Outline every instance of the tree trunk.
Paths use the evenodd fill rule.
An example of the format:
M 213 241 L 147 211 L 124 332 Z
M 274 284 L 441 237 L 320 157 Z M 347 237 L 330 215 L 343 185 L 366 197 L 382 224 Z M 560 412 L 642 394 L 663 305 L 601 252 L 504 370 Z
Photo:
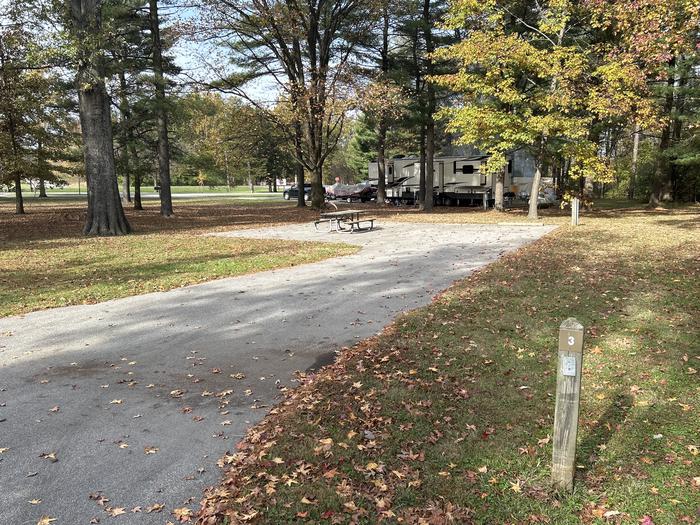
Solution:
M 39 198 L 48 198 L 46 191 L 45 182 L 44 178 L 40 176 L 39 181 Z
M 538 218 L 538 199 L 541 177 L 541 165 L 540 161 L 537 161 L 535 174 L 533 178 L 532 186 L 530 196 L 529 208 L 528 215 L 528 219 L 537 220 Z
M 417 201 L 420 210 L 424 210 L 426 189 L 426 134 L 425 125 L 421 123 L 419 142 L 420 140 L 419 149 L 419 192 Z
M 505 170 L 501 170 L 495 175 L 496 179 L 495 190 L 494 202 L 494 206 L 497 211 L 504 211 L 504 192 Z
M 297 121 L 295 123 L 295 136 L 294 140 L 295 144 L 295 153 L 297 161 L 296 166 L 296 183 L 298 190 L 297 207 L 303 208 L 306 207 L 304 185 L 305 169 L 301 159 L 303 158 L 302 136 L 301 123 Z
M 23 198 L 21 187 L 21 177 L 19 171 L 16 171 L 14 179 L 15 187 L 15 214 L 25 214 Z
M 131 126 L 130 117 L 130 110 L 127 95 L 127 88 L 125 75 L 124 71 L 120 71 L 118 75 L 120 84 L 119 95 L 119 108 L 121 119 L 120 139 L 122 151 L 123 181 L 123 199 L 127 202 L 131 202 L 130 179 L 129 152 L 129 127 Z
M 39 173 L 39 198 L 47 198 L 45 180 L 43 175 L 48 172 L 44 170 L 45 166 L 44 152 L 43 148 L 43 144 L 41 138 L 37 142 L 37 165 Z
M 325 201 L 325 191 L 323 187 L 323 164 L 320 160 L 315 166 L 313 173 L 312 190 L 312 207 L 315 209 L 321 209 Z
M 85 164 L 85 172 L 88 188 L 88 205 L 86 222 L 83 231 L 87 235 L 122 235 L 132 231 L 124 214 L 120 198 L 115 168 L 110 106 L 104 80 L 104 71 L 99 59 L 91 55 L 90 60 L 81 61 L 77 73 L 76 82 L 78 93 L 81 131 Z M 101 29 L 101 2 L 97 0 L 71 0 L 71 11 L 73 23 L 80 37 L 96 38 Z
M 671 200 L 670 187 L 670 164 L 669 160 L 666 156 L 666 152 L 671 144 L 671 123 L 667 122 L 663 127 L 659 143 L 658 152 L 658 158 L 655 171 L 655 176 L 649 201 L 649 206 L 655 206 L 659 204 L 663 201 Z M 672 114 L 674 107 L 675 79 L 675 75 L 671 73 L 667 82 L 664 106 L 664 113 L 669 116 Z M 675 70 L 676 64 L 675 58 L 670 61 L 670 67 Z
M 387 117 L 382 111 L 380 118 L 378 129 L 378 149 L 377 153 L 378 171 L 377 204 L 384 204 L 386 201 L 386 140 L 388 129 Z M 381 77 L 382 81 L 386 81 L 386 77 L 388 73 L 389 67 L 388 52 L 389 54 L 389 21 L 388 0 L 383 7 L 383 25 L 382 38 L 381 61 Z
M 638 167 L 638 163 L 639 145 L 641 129 L 639 124 L 635 124 L 633 142 L 633 146 L 630 175 L 630 180 L 628 190 L 628 199 L 633 200 L 635 196 L 635 190 Z
M 137 169 L 134 175 L 134 191 L 133 206 L 134 210 L 143 210 L 142 202 L 141 197 L 141 175 L 139 170 Z
M 425 187 L 425 196 L 423 206 L 423 211 L 429 212 L 433 211 L 434 167 L 435 139 L 435 122 L 434 117 L 436 106 L 436 100 L 434 87 L 431 81 L 427 81 L 427 88 L 426 138 L 426 164 Z M 433 62 L 431 56 L 434 50 L 432 30 L 432 19 L 430 9 L 430 0 L 424 0 L 423 5 L 423 27 L 426 50 L 425 61 L 426 75 L 428 78 L 434 73 Z
M 385 148 L 387 129 L 385 119 L 383 116 L 379 125 L 377 162 L 378 170 L 378 178 L 377 195 L 376 199 L 378 204 L 385 204 L 386 200 L 386 167 Z
M 155 83 L 155 90 L 158 136 L 158 166 L 160 193 L 160 213 L 165 217 L 173 216 L 173 210 L 171 190 L 170 165 L 170 155 L 168 131 L 168 124 L 165 91 L 165 81 L 163 69 L 162 44 L 160 36 L 157 0 L 149 0 L 150 23 L 153 52 L 153 68 Z

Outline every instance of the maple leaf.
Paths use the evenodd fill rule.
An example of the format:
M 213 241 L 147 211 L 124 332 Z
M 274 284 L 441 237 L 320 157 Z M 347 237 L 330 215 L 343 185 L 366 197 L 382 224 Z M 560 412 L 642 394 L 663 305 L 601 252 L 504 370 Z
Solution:
M 115 399 L 109 402 L 111 403 L 108 404 L 116 404 L 118 405 L 123 403 L 122 399 Z
M 158 452 L 159 450 L 159 448 L 155 447 L 144 447 L 144 453 L 147 455 L 154 454 Z
M 48 453 L 41 453 L 39 457 L 43 459 L 48 459 L 53 463 L 57 462 L 58 460 L 56 456 L 56 452 L 52 452 Z
M 193 516 L 192 512 L 189 508 L 184 507 L 180 508 L 177 508 L 172 511 L 172 515 L 180 522 L 187 522 L 191 520 L 192 514 Z
M 108 513 L 110 516 L 115 517 L 124 514 L 126 514 L 126 510 L 124 508 L 120 507 L 112 507 L 114 508 L 105 509 Z
M 161 512 L 165 506 L 164 504 L 160 504 L 156 503 L 146 508 L 146 513 Z
M 11 449 L 7 447 L 0 447 L 0 454 L 1 454 Z
M 41 503 L 43 501 L 40 499 L 32 499 L 27 502 L 33 505 L 37 505 Z
M 57 519 L 47 515 L 42 515 L 37 523 L 37 525 L 48 525 L 53 522 L 57 521 Z

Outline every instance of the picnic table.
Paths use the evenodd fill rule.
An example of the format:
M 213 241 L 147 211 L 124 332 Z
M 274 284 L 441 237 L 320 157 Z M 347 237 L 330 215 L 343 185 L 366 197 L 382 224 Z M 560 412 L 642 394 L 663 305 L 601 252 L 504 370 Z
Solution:
M 374 225 L 374 218 L 363 218 L 359 217 L 366 212 L 362 210 L 349 209 L 351 210 L 345 210 L 330 212 L 324 212 L 320 214 L 320 218 L 314 224 L 317 231 L 319 231 L 319 225 L 323 223 L 327 223 L 329 232 L 335 231 L 338 232 L 349 232 L 360 231 L 364 229 L 372 230 Z

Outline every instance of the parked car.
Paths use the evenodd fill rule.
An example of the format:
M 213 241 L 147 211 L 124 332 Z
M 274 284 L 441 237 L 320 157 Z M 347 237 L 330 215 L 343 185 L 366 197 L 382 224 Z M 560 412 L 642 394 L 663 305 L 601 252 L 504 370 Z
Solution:
M 295 184 L 290 187 L 283 192 L 283 197 L 285 200 L 296 199 L 298 198 L 299 192 L 297 185 Z M 312 184 L 304 184 L 304 200 L 308 202 L 311 198 L 312 192 Z
M 291 199 L 297 199 L 299 196 L 299 189 L 296 184 L 294 184 L 288 188 L 282 193 L 282 197 L 287 201 Z M 311 184 L 304 184 L 304 201 L 311 201 L 311 196 L 312 188 Z M 323 192 L 326 193 L 326 188 L 323 188 Z

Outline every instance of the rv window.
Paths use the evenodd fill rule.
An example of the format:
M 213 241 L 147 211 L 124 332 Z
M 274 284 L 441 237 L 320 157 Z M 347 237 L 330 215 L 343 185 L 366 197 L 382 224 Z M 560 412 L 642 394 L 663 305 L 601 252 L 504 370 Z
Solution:
M 474 166 L 472 165 L 465 165 L 461 167 L 463 175 L 464 174 L 470 174 L 474 173 Z

